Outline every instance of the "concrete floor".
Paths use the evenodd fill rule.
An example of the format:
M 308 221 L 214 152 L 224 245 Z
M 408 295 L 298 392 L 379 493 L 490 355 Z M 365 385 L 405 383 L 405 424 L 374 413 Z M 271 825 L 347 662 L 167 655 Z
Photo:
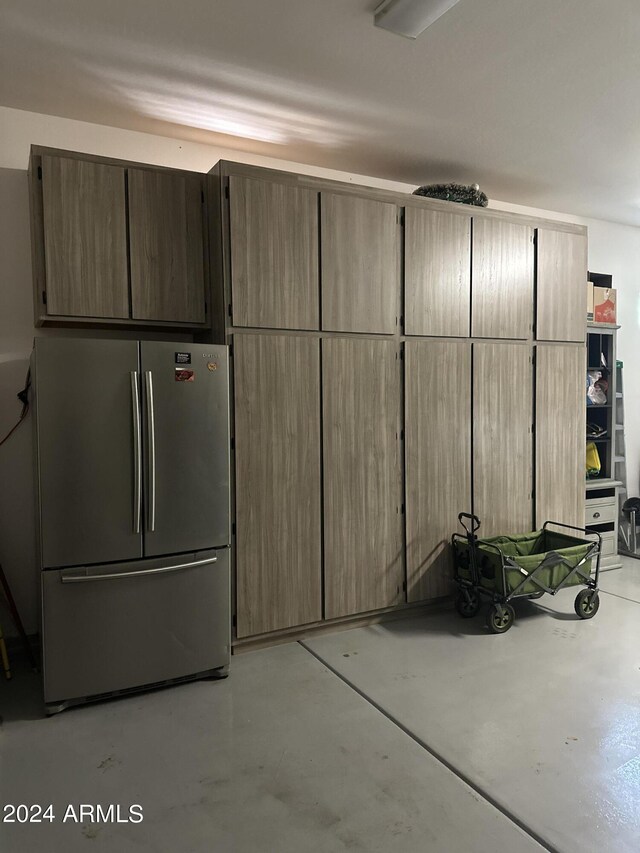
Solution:
M 231 678 L 223 682 L 200 682 L 68 711 L 50 719 L 42 719 L 37 675 L 19 671 L 12 683 L 0 682 L 0 803 L 53 804 L 56 820 L 50 824 L 0 824 L 1 853 L 75 853 L 81 851 L 156 853 L 297 853 L 351 850 L 386 853 L 494 853 L 544 850 L 623 853 L 640 850 L 640 561 L 625 560 L 624 570 L 603 574 L 601 610 L 591 622 L 579 622 L 573 614 L 573 592 L 517 606 L 517 623 L 504 637 L 485 634 L 481 618 L 465 622 L 451 612 L 340 633 L 233 658 Z M 120 804 L 123 816 L 133 802 L 143 806 L 143 823 L 62 823 L 67 804 Z

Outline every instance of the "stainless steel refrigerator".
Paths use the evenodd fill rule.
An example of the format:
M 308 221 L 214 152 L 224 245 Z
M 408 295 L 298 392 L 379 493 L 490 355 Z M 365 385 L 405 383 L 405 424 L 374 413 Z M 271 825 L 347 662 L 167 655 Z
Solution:
M 227 674 L 230 649 L 229 547 L 230 539 L 228 351 L 225 346 L 149 341 L 36 338 L 32 362 L 34 388 L 39 544 L 42 587 L 42 628 L 45 707 L 49 714 L 81 701 L 190 677 Z

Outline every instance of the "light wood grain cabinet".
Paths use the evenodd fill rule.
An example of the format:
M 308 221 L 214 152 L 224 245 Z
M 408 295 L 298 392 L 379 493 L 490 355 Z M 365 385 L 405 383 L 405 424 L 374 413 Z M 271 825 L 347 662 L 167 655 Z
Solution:
M 129 312 L 125 186 L 125 168 L 61 157 L 43 156 L 41 164 L 42 202 L 42 230 L 46 284 L 46 308 L 49 313 L 64 316 L 90 316 L 102 318 L 128 318 Z
M 474 343 L 473 348 L 473 460 L 474 482 L 473 511 L 481 520 L 480 536 L 522 533 L 532 528 L 533 446 L 532 420 L 533 416 L 533 367 L 530 347 L 516 344 Z
M 134 320 L 153 320 L 196 324 L 205 322 L 204 227 L 204 197 L 202 181 L 199 176 L 178 173 L 128 168 L 129 233 L 132 316 Z
M 233 339 L 235 384 L 235 467 L 237 590 L 237 634 L 240 638 L 318 621 L 322 616 L 321 588 L 320 371 L 318 340 L 307 337 L 268 335 L 235 334 Z
M 322 192 L 321 197 L 322 329 L 330 331 L 392 334 L 396 329 L 398 317 L 400 233 L 398 219 L 398 209 L 395 204 L 349 195 L 342 195 Z
M 470 329 L 471 221 L 470 216 L 442 212 L 407 206 L 405 214 L 404 258 L 405 286 L 404 327 L 406 335 L 468 337 Z
M 232 317 L 234 325 L 239 326 L 291 329 L 319 329 L 318 192 L 311 189 L 231 175 L 229 181 Z
M 569 341 L 581 342 L 585 341 L 586 323 L 587 235 L 567 232 L 540 227 L 537 232 L 537 300 L 536 339 L 546 341 Z
M 533 322 L 533 303 L 534 259 L 533 230 L 531 226 L 500 219 L 484 218 L 475 216 L 473 222 L 472 283 L 472 333 L 473 337 L 524 339 L 530 338 Z
M 580 527 L 584 526 L 585 436 L 584 427 L 586 353 L 584 346 L 558 346 L 539 344 L 536 348 L 536 424 L 535 435 L 536 457 L 536 526 L 540 527 L 547 519 Z
M 400 363 L 396 344 L 392 341 L 330 338 L 322 341 L 323 404 L 324 558 L 325 617 L 332 618 L 370 611 L 401 603 L 404 599 L 403 583 L 404 578 L 401 518 L 402 489 L 399 435 L 401 421 L 400 398 Z
M 407 595 L 410 602 L 443 596 L 452 592 L 452 557 L 450 551 L 450 536 L 457 527 L 457 514 L 471 511 L 471 343 L 444 341 L 410 341 L 405 344 L 405 437 Z
M 32 146 L 29 165 L 35 322 L 71 325 L 75 323 L 109 325 L 207 327 L 208 257 L 207 220 L 204 177 L 196 173 L 140 166 L 123 161 Z

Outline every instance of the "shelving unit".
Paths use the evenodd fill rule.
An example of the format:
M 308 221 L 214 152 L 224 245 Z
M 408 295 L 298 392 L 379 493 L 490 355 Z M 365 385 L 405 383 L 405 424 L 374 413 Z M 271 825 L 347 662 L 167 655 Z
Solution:
M 587 478 L 585 486 L 585 526 L 600 533 L 602 537 L 601 569 L 621 568 L 618 552 L 618 524 L 619 520 L 618 489 L 624 485 L 620 477 L 620 438 L 623 428 L 617 417 L 618 384 L 616 353 L 616 333 L 618 326 L 588 322 L 587 327 L 587 371 L 599 371 L 608 382 L 607 403 L 586 406 L 586 422 L 606 431 L 601 436 L 594 438 L 586 437 L 586 442 L 593 441 L 596 445 L 601 462 L 600 474 L 596 477 Z

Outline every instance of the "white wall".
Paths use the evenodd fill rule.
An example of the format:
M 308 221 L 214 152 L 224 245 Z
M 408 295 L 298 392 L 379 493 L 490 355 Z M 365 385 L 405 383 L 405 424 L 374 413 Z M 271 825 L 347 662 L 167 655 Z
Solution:
M 22 386 L 34 334 L 51 334 L 33 327 L 28 197 L 26 171 L 31 143 L 160 165 L 206 172 L 221 158 L 411 193 L 413 186 L 200 144 L 0 107 L 0 360 L 0 436 L 5 433 L 18 416 L 20 407 L 15 395 Z M 491 207 L 584 223 L 589 226 L 589 266 L 593 271 L 612 273 L 619 292 L 619 316 L 623 327 L 619 336 L 619 357 L 625 359 L 626 411 L 630 493 L 637 493 L 640 469 L 640 449 L 639 424 L 640 374 L 632 368 L 640 354 L 640 280 L 640 229 L 524 207 L 513 203 L 491 201 Z M 6 571 L 28 632 L 38 630 L 37 577 L 34 555 L 34 527 L 30 423 L 25 423 L 0 450 L 0 559 Z M 14 633 L 6 614 L 1 615 L 6 634 Z

